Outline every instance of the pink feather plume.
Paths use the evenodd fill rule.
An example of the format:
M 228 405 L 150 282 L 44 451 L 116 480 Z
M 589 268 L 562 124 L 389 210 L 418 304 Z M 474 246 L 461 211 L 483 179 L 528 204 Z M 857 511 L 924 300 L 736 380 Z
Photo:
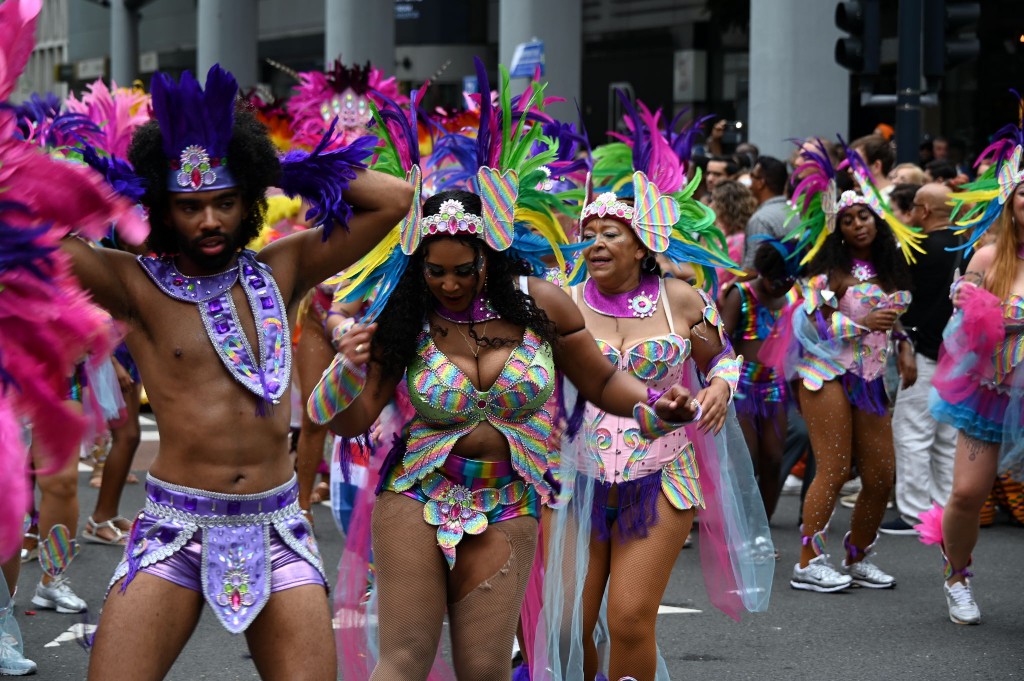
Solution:
M 134 130 L 149 121 L 152 116 L 151 97 L 145 92 L 132 88 L 120 88 L 113 81 L 109 89 L 101 79 L 87 85 L 88 92 L 79 101 L 73 93 L 66 99 L 66 107 L 68 111 L 85 115 L 101 129 L 100 135 L 90 135 L 89 142 L 110 155 L 125 160 Z
M 913 526 L 913 529 L 917 531 L 921 542 L 928 545 L 934 544 L 941 545 L 943 540 L 942 529 L 942 524 L 943 508 L 934 501 L 931 509 L 921 514 L 919 523 Z

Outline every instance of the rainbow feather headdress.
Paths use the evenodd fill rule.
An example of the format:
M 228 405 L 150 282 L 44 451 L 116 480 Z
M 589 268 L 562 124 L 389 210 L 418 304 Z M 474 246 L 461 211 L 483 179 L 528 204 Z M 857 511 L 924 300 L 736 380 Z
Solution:
M 975 163 L 975 168 L 985 162 L 991 162 L 990 167 L 973 182 L 963 186 L 962 191 L 955 192 L 950 198 L 954 206 L 953 217 L 959 233 L 971 232 L 962 249 L 970 249 L 993 224 L 1002 211 L 1004 205 L 1024 178 L 1024 173 L 1021 169 L 1021 161 L 1024 154 L 1024 100 L 1017 91 L 1010 89 L 1018 103 L 1018 119 L 1016 124 L 1007 124 L 994 134 L 992 143 L 981 152 Z
M 601 145 L 593 150 L 593 168 L 587 179 L 585 197 L 580 216 L 580 227 L 594 219 L 610 217 L 630 225 L 644 246 L 676 263 L 691 264 L 697 273 L 699 286 L 714 291 L 717 282 L 714 270 L 720 268 L 742 274 L 740 267 L 730 259 L 724 234 L 716 227 L 714 211 L 696 200 L 693 195 L 700 182 L 699 170 L 687 180 L 687 166 L 695 135 L 704 119 L 697 120 L 676 133 L 681 114 L 663 129 L 660 110 L 653 113 L 640 101 L 636 108 L 620 91 L 619 95 L 625 107 L 627 134 L 609 133 L 622 141 Z M 632 207 L 620 199 L 633 198 Z
M 363 299 L 375 291 L 364 318 L 368 323 L 379 315 L 422 240 L 439 234 L 467 234 L 480 238 L 495 251 L 508 251 L 529 262 L 538 272 L 544 268 L 539 258 L 553 253 L 560 267 L 564 267 L 563 247 L 573 251 L 551 211 L 558 199 L 540 188 L 547 176 L 541 167 L 557 158 L 557 143 L 542 134 L 543 85 L 534 83 L 520 98 L 510 97 L 508 71 L 500 66 L 501 84 L 496 107 L 489 98 L 489 85 L 483 63 L 475 60 L 482 94 L 479 125 L 474 138 L 462 133 L 445 133 L 433 144 L 431 158 L 420 159 L 417 114 L 423 91 L 414 91 L 408 113 L 390 100 L 381 109 L 371 105 L 376 125 L 371 129 L 381 137 L 373 169 L 406 179 L 415 189 L 409 213 L 381 243 L 338 278 L 347 282 L 337 296 L 349 300 Z M 480 215 L 468 213 L 458 201 L 444 201 L 436 215 L 423 215 L 424 186 L 437 192 L 458 188 L 478 193 L 483 208 Z
M 794 189 L 791 201 L 799 222 L 786 238 L 796 240 L 795 252 L 805 252 L 800 264 L 809 263 L 823 245 L 828 235 L 835 231 L 838 215 L 844 210 L 855 205 L 865 205 L 889 225 L 907 261 L 913 263 L 916 258 L 913 251 L 924 252 L 920 245 L 922 237 L 919 230 L 902 224 L 891 212 L 887 201 L 871 180 L 870 171 L 859 154 L 850 149 L 840 136 L 847 158 L 839 168 L 849 167 L 860 191 L 846 190 L 839 195 L 836 182 L 836 171 L 822 142 L 817 139 L 809 140 L 817 149 L 809 149 L 799 140 L 793 140 L 801 149 L 793 178 L 799 178 Z

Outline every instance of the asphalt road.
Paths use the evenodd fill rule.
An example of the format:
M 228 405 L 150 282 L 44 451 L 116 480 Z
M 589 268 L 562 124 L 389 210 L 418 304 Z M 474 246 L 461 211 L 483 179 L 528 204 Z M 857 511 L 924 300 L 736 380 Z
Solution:
M 665 613 L 659 617 L 659 641 L 673 679 L 729 680 L 930 679 L 1024 679 L 1024 529 L 1010 526 L 1001 514 L 996 526 L 983 530 L 975 556 L 975 593 L 984 616 L 981 627 L 954 626 L 946 617 L 939 551 L 910 537 L 882 537 L 877 546 L 877 564 L 896 576 L 899 585 L 891 591 L 858 589 L 836 594 L 820 594 L 791 590 L 788 580 L 799 550 L 796 497 L 783 497 L 772 528 L 780 554 L 769 611 L 734 622 L 708 604 L 699 569 L 699 533 L 694 547 L 681 552 L 663 601 Z M 29 615 L 31 591 L 40 574 L 37 563 L 23 569 L 17 612 L 29 654 L 39 665 L 37 678 L 49 680 L 85 679 L 89 653 L 77 643 L 75 632 L 96 619 L 41 610 Z M 244 637 L 231 637 L 208 611 L 168 678 L 180 681 L 254 679 L 259 677 L 246 651 Z M 121 553 L 118 548 L 86 544 L 69 573 L 75 590 L 98 613 L 109 577 Z M 343 546 L 326 507 L 314 508 L 321 549 L 328 566 L 336 566 Z M 142 485 L 128 485 L 123 499 L 122 513 L 130 516 L 142 503 Z M 87 486 L 88 473 L 83 471 L 80 493 L 83 522 L 94 505 L 96 492 Z M 848 528 L 850 510 L 840 508 L 833 521 L 832 536 L 841 538 Z M 151 461 L 156 443 L 148 436 L 135 463 L 141 470 Z

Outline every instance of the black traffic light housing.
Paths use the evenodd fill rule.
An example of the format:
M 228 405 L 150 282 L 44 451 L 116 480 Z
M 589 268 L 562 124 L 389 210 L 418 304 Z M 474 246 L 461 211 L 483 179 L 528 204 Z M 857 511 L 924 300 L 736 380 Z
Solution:
M 980 2 L 965 2 L 954 0 L 925 0 L 923 22 L 923 72 L 931 86 L 944 76 L 946 70 L 976 58 L 980 52 L 980 41 L 975 37 L 965 37 L 961 34 L 967 29 L 977 23 L 981 12 Z
M 835 62 L 852 72 L 870 76 L 877 75 L 880 67 L 881 21 L 880 0 L 851 0 L 837 3 L 835 13 L 835 25 L 850 36 L 837 40 L 835 48 Z

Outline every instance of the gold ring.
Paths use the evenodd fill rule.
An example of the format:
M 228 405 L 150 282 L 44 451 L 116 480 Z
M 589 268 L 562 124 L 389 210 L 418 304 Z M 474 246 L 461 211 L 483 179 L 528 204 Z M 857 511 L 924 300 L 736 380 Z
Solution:
M 355 351 L 356 353 L 360 353 L 363 351 L 364 345 L 361 343 L 355 347 Z

